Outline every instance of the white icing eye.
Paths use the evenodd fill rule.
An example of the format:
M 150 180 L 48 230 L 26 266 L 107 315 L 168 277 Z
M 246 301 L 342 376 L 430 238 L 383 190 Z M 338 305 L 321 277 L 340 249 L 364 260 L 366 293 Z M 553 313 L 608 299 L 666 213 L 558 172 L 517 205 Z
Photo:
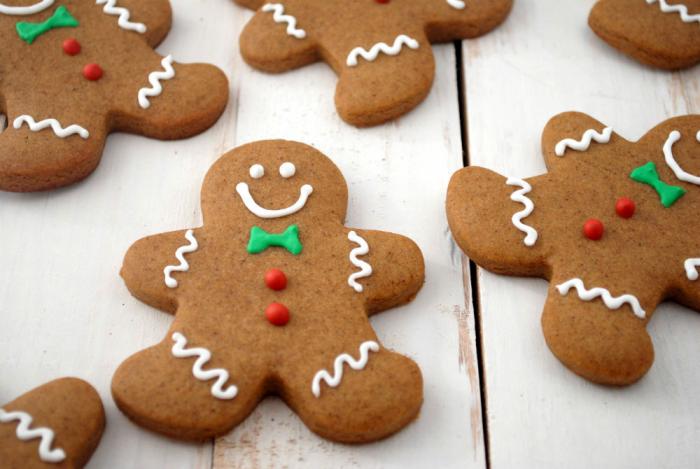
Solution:
M 281 165 L 279 169 L 280 175 L 284 178 L 290 178 L 294 176 L 296 172 L 296 168 L 294 164 L 290 162 L 286 162 Z
M 259 164 L 255 164 L 250 167 L 250 172 L 249 170 L 250 176 L 254 179 L 259 179 L 263 177 L 265 173 L 264 167 Z

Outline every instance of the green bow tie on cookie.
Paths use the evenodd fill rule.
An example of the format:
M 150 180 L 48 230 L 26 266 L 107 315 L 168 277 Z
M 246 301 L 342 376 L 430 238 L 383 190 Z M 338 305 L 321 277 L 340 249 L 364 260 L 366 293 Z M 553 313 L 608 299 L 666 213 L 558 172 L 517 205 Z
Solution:
M 302 251 L 303 247 L 299 239 L 299 230 L 297 225 L 290 225 L 282 234 L 271 234 L 256 226 L 251 228 L 250 239 L 247 248 L 248 253 L 253 254 L 261 253 L 270 247 L 281 247 L 287 249 L 292 255 L 299 255 Z
M 630 176 L 634 181 L 649 185 L 655 189 L 659 196 L 664 207 L 669 208 L 684 195 L 686 194 L 686 190 L 681 187 L 669 185 L 660 179 L 655 163 L 650 162 L 633 170 Z
M 65 6 L 59 6 L 52 16 L 43 22 L 39 23 L 23 22 L 18 22 L 16 26 L 17 33 L 22 40 L 31 45 L 36 39 L 45 33 L 53 29 L 67 27 L 77 27 L 79 23 L 71 14 Z

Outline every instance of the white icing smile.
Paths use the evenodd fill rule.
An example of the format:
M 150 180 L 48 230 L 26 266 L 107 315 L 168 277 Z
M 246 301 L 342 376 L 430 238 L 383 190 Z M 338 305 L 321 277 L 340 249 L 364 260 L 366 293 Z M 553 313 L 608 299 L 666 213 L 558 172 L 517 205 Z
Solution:
M 303 209 L 313 191 L 313 187 L 308 184 L 304 184 L 300 190 L 300 195 L 295 203 L 283 209 L 273 210 L 262 207 L 252 198 L 248 184 L 243 181 L 236 185 L 236 190 L 248 210 L 255 215 L 260 218 L 268 219 L 285 217 L 296 213 Z
M 48 8 L 53 4 L 55 0 L 42 0 L 30 6 L 8 6 L 0 2 L 0 14 L 23 16 L 24 15 L 30 15 L 38 13 Z

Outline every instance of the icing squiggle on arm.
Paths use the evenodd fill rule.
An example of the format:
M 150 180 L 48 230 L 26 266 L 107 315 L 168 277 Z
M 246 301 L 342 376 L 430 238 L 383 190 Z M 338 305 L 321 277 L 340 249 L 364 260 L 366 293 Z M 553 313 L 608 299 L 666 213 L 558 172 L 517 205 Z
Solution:
M 117 0 L 96 0 L 97 5 L 104 5 L 103 12 L 109 15 L 118 16 L 118 26 L 125 30 L 134 31 L 143 34 L 147 31 L 146 25 L 142 23 L 130 22 L 130 11 L 123 7 L 116 7 Z
M 360 357 L 357 361 L 349 354 L 342 354 L 336 357 L 334 364 L 334 373 L 332 377 L 326 369 L 317 372 L 312 381 L 312 393 L 316 398 L 320 398 L 321 392 L 321 382 L 325 381 L 328 386 L 334 388 L 340 385 L 343 375 L 343 366 L 346 364 L 355 371 L 363 370 L 367 365 L 369 358 L 369 351 L 378 352 L 380 348 L 378 343 L 374 341 L 367 341 L 362 343 L 359 349 L 360 353 Z
M 446 0 L 448 4 L 452 7 L 456 9 L 464 9 L 466 6 L 465 1 L 461 0 Z
M 556 288 L 562 296 L 566 296 L 571 289 L 575 289 L 580 299 L 584 301 L 591 301 L 596 298 L 600 297 L 607 308 L 613 310 L 617 310 L 625 304 L 629 305 L 636 316 L 641 319 L 645 318 L 646 314 L 639 301 L 635 296 L 628 294 L 622 295 L 614 298 L 607 289 L 598 287 L 591 289 L 586 289 L 582 280 L 578 278 L 574 278 L 557 286 Z
M 77 133 L 81 138 L 85 139 L 89 138 L 89 131 L 82 127 L 74 124 L 64 128 L 61 125 L 55 118 L 47 119 L 37 122 L 30 115 L 21 115 L 13 121 L 13 128 L 19 130 L 25 122 L 33 133 L 46 129 L 50 127 L 56 136 L 60 138 L 66 138 Z
M 392 46 L 382 42 L 376 44 L 368 51 L 361 47 L 354 48 L 347 57 L 347 66 L 354 67 L 358 65 L 358 57 L 361 56 L 366 60 L 371 62 L 377 59 L 380 52 L 382 52 L 390 56 L 395 56 L 399 54 L 403 46 L 405 46 L 415 50 L 419 48 L 419 42 L 411 37 L 402 34 L 396 38 Z
M 31 428 L 33 417 L 27 413 L 20 411 L 14 411 L 10 412 L 0 409 L 0 423 L 8 423 L 14 421 L 19 421 L 16 430 L 16 437 L 22 441 L 26 441 L 39 438 L 41 439 L 39 446 L 39 457 L 43 462 L 50 463 L 58 463 L 64 461 L 66 457 L 65 451 L 60 448 L 51 449 L 54 438 L 54 431 L 47 427 Z
M 165 283 L 168 288 L 176 288 L 178 285 L 178 281 L 172 277 L 172 272 L 187 272 L 189 269 L 189 264 L 184 257 L 184 254 L 192 253 L 198 249 L 198 242 L 194 236 L 194 232 L 191 229 L 186 232 L 185 237 L 190 243 L 177 249 L 176 253 L 176 257 L 180 264 L 176 266 L 172 265 L 166 266 L 163 272 L 164 272 Z
M 603 144 L 609 143 L 613 131 L 611 127 L 606 127 L 602 132 L 602 133 L 592 129 L 587 130 L 583 135 L 581 140 L 577 141 L 571 138 L 565 139 L 557 143 L 555 147 L 555 154 L 560 157 L 563 157 L 568 147 L 576 151 L 587 151 L 593 141 Z
M 368 277 L 373 273 L 371 265 L 366 262 L 359 259 L 358 256 L 363 256 L 369 254 L 369 246 L 367 242 L 354 231 L 350 231 L 348 235 L 349 240 L 359 245 L 360 246 L 351 250 L 350 255 L 350 262 L 356 267 L 360 269 L 360 271 L 351 274 L 348 279 L 348 284 L 358 293 L 363 292 L 363 286 L 357 282 L 358 279 Z
M 512 220 L 513 225 L 519 230 L 527 234 L 523 243 L 529 247 L 533 247 L 538 238 L 538 232 L 530 226 L 524 224 L 521 220 L 532 214 L 534 210 L 534 204 L 530 198 L 525 195 L 531 192 L 532 188 L 530 184 L 523 180 L 518 178 L 511 177 L 507 179 L 506 184 L 510 186 L 517 186 L 522 188 L 511 195 L 511 200 L 522 204 L 526 207 L 521 211 L 513 215 Z
M 40 13 L 54 4 L 55 0 L 41 0 L 41 1 L 30 6 L 8 6 L 0 3 L 0 14 L 10 15 L 15 16 L 25 16 Z
M 172 65 L 173 63 L 173 59 L 172 55 L 169 55 L 161 60 L 161 64 L 164 70 L 152 72 L 149 76 L 148 80 L 151 85 L 151 88 L 145 87 L 138 91 L 138 101 L 141 108 L 148 109 L 151 105 L 149 97 L 161 96 L 163 89 L 161 83 L 162 80 L 169 80 L 175 77 L 175 71 Z
M 290 15 L 284 15 L 284 6 L 279 3 L 267 3 L 262 8 L 262 12 L 273 12 L 273 21 L 277 23 L 286 23 L 287 27 L 286 31 L 288 35 L 292 36 L 298 39 L 304 39 L 306 36 L 306 31 L 296 27 L 297 23 L 296 18 Z
M 685 261 L 684 265 L 686 272 L 687 278 L 691 281 L 696 281 L 700 276 L 697 269 L 700 267 L 700 258 L 690 258 Z
M 688 15 L 688 7 L 682 4 L 669 5 L 666 0 L 646 0 L 647 4 L 659 3 L 660 10 L 665 13 L 678 13 L 682 21 L 686 23 L 696 22 L 700 22 L 700 14 Z
M 196 379 L 202 381 L 216 380 L 211 389 L 211 393 L 215 398 L 223 400 L 230 400 L 235 398 L 238 392 L 238 388 L 234 385 L 229 385 L 225 390 L 223 387 L 229 379 L 229 374 L 226 370 L 219 368 L 204 371 L 203 366 L 209 362 L 212 356 L 210 351 L 204 348 L 199 347 L 195 348 L 186 348 L 188 340 L 182 333 L 176 332 L 171 336 L 175 343 L 171 350 L 173 356 L 177 358 L 185 358 L 198 357 L 193 366 L 193 374 Z
M 683 170 L 677 162 L 673 154 L 673 145 L 680 140 L 681 136 L 679 131 L 674 130 L 670 133 L 668 138 L 663 147 L 663 151 L 666 163 L 679 180 L 696 185 L 700 185 L 700 177 L 689 173 Z M 696 137 L 700 142 L 700 133 L 699 132 Z

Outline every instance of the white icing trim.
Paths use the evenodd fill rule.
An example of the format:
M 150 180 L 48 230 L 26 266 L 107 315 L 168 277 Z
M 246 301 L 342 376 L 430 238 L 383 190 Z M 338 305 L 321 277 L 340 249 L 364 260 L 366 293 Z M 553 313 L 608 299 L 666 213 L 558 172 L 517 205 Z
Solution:
M 314 396 L 318 399 L 321 394 L 320 381 L 325 381 L 329 387 L 335 388 L 339 386 L 343 376 L 343 365 L 346 364 L 355 371 L 363 370 L 367 365 L 369 357 L 369 351 L 378 352 L 380 348 L 378 343 L 374 341 L 366 341 L 359 346 L 360 358 L 356 360 L 348 354 L 344 353 L 336 357 L 334 364 L 334 375 L 332 376 L 324 369 L 316 373 L 313 379 L 311 388 Z
M 10 15 L 17 16 L 22 16 L 35 14 L 41 12 L 50 7 L 54 4 L 55 0 L 42 0 L 34 5 L 28 6 L 8 6 L 0 3 L 0 14 Z
M 700 14 L 689 15 L 687 6 L 682 4 L 678 4 L 670 5 L 664 0 L 646 0 L 647 4 L 652 4 L 658 2 L 660 7 L 660 10 L 665 13 L 671 13 L 675 12 L 679 14 L 683 22 L 687 23 L 696 22 L 700 22 Z
M 347 66 L 353 67 L 358 65 L 358 56 L 361 56 L 368 61 L 372 62 L 377 58 L 380 52 L 384 53 L 391 56 L 395 56 L 399 54 L 404 45 L 414 50 L 419 48 L 419 42 L 416 40 L 406 35 L 402 34 L 397 36 L 392 46 L 390 46 L 383 42 L 376 43 L 369 51 L 361 47 L 354 48 L 349 54 L 347 58 Z
M 526 233 L 524 244 L 529 247 L 534 246 L 538 238 L 538 232 L 532 227 L 522 223 L 522 220 L 532 214 L 534 210 L 534 204 L 530 198 L 525 195 L 531 192 L 532 188 L 530 184 L 519 178 L 511 177 L 507 179 L 506 184 L 510 186 L 518 186 L 522 188 L 514 192 L 511 196 L 511 200 L 522 204 L 526 207 L 521 211 L 513 215 L 512 220 L 513 225 L 519 230 Z
M 172 66 L 173 62 L 173 55 L 169 55 L 161 60 L 161 64 L 164 70 L 165 71 L 155 71 L 150 74 L 148 80 L 151 86 L 150 88 L 146 87 L 139 90 L 138 95 L 139 106 L 144 109 L 148 109 L 150 105 L 149 97 L 161 96 L 163 89 L 161 83 L 162 80 L 169 80 L 175 77 L 175 71 Z
M 304 39 L 306 36 L 306 31 L 296 27 L 297 23 L 297 19 L 293 16 L 284 14 L 284 6 L 280 3 L 267 3 L 262 8 L 262 12 L 273 12 L 273 21 L 276 23 L 285 23 L 288 25 L 286 30 L 287 34 L 298 39 Z
M 197 250 L 199 246 L 192 229 L 186 231 L 185 238 L 189 241 L 189 245 L 184 245 L 178 248 L 175 255 L 180 264 L 176 266 L 174 265 L 169 265 L 164 268 L 164 280 L 167 287 L 172 289 L 178 287 L 178 281 L 171 276 L 172 272 L 187 272 L 189 269 L 189 264 L 184 257 L 184 254 L 192 253 Z
M 686 272 L 687 278 L 691 281 L 696 281 L 700 276 L 698 272 L 698 267 L 700 267 L 700 258 L 690 258 L 685 261 L 684 265 Z
M 64 129 L 57 120 L 52 118 L 36 122 L 33 117 L 26 115 L 21 115 L 14 120 L 13 125 L 14 129 L 18 130 L 22 127 L 23 123 L 27 124 L 31 131 L 36 132 L 46 129 L 50 127 L 55 135 L 60 138 L 66 138 L 77 133 L 81 138 L 85 139 L 89 138 L 89 132 L 84 128 L 78 125 L 71 125 L 65 128 Z
M 673 145 L 680 140 L 681 134 L 679 131 L 675 130 L 670 133 L 668 138 L 663 147 L 663 151 L 666 163 L 674 173 L 678 180 L 696 185 L 700 185 L 700 177 L 691 174 L 683 170 L 677 162 L 673 154 Z M 699 133 L 697 137 L 700 137 Z
M 188 340 L 181 332 L 176 332 L 172 334 L 172 338 L 175 342 L 171 350 L 172 355 L 178 358 L 186 358 L 197 357 L 192 369 L 194 377 L 198 380 L 203 381 L 208 381 L 216 378 L 216 382 L 211 386 L 211 393 L 215 398 L 223 400 L 230 400 L 235 398 L 238 392 L 237 386 L 231 384 L 224 391 L 223 387 L 229 379 L 229 374 L 226 370 L 219 368 L 203 371 L 203 366 L 207 364 L 211 358 L 211 352 L 207 349 L 199 347 L 186 349 Z
M 363 256 L 369 254 L 369 246 L 366 240 L 361 237 L 354 231 L 350 231 L 348 235 L 349 240 L 359 245 L 359 246 L 351 250 L 349 257 L 351 263 L 361 271 L 350 274 L 348 280 L 348 284 L 358 293 L 363 292 L 363 286 L 357 282 L 357 279 L 365 278 L 371 276 L 373 272 L 371 265 L 368 263 L 359 259 L 358 256 Z
M 575 288 L 580 299 L 584 301 L 591 301 L 596 298 L 600 297 L 604 303 L 606 307 L 612 310 L 617 310 L 624 304 L 628 304 L 638 318 L 643 319 L 647 316 L 639 301 L 635 296 L 628 294 L 622 295 L 614 298 L 607 289 L 598 287 L 589 290 L 585 288 L 583 281 L 579 278 L 574 278 L 557 286 L 559 293 L 563 296 L 567 295 L 571 288 Z
M 236 185 L 236 190 L 248 210 L 258 217 L 266 219 L 279 218 L 294 214 L 303 209 L 313 191 L 313 187 L 308 184 L 303 185 L 300 190 L 300 195 L 296 202 L 290 206 L 282 209 L 274 210 L 264 208 L 257 204 L 250 193 L 248 184 L 243 181 Z
M 587 130 L 579 141 L 569 138 L 558 142 L 555 147 L 555 154 L 560 157 L 563 157 L 568 147 L 576 151 L 587 151 L 589 148 L 593 140 L 601 144 L 605 144 L 609 143 L 613 130 L 611 127 L 605 127 L 601 133 L 593 129 Z
M 31 415 L 25 412 L 19 411 L 14 411 L 10 412 L 0 409 L 0 423 L 8 423 L 12 421 L 19 421 L 16 431 L 16 437 L 22 441 L 26 441 L 39 438 L 41 439 L 39 446 L 39 457 L 43 462 L 50 463 L 59 463 L 65 460 L 66 454 L 64 450 L 60 448 L 51 449 L 55 435 L 53 430 L 47 427 L 31 428 L 33 419 Z
M 465 1 L 461 0 L 446 0 L 449 5 L 454 8 L 460 10 L 465 8 L 466 6 Z
M 117 0 L 96 0 L 96 4 L 100 5 L 104 4 L 103 13 L 114 16 L 119 15 L 118 26 L 125 30 L 134 31 L 143 34 L 147 31 L 146 25 L 142 23 L 138 23 L 129 21 L 130 17 L 130 13 L 129 10 L 123 7 L 116 7 Z

